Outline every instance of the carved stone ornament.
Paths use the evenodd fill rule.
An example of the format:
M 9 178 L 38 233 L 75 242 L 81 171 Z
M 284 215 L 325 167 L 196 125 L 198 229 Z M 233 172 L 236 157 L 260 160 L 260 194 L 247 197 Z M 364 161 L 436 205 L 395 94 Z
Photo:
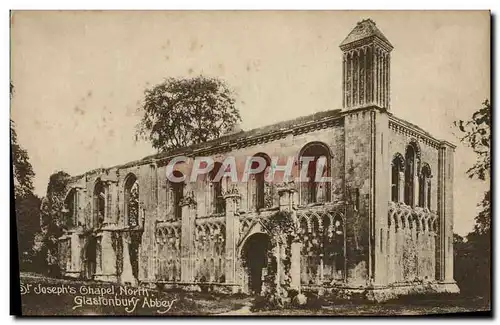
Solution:
M 292 192 L 292 193 L 297 191 L 296 186 L 294 181 L 287 181 L 289 182 L 284 182 L 280 184 L 277 185 L 277 188 L 278 192 L 280 195 L 285 192 Z
M 241 197 L 241 195 L 236 185 L 232 185 L 227 191 L 223 191 L 223 195 L 224 199 L 231 197 Z
M 191 191 L 189 193 L 180 200 L 179 205 L 182 207 L 188 205 L 192 207 L 196 207 L 197 206 L 197 202 L 196 202 L 194 193 L 195 192 Z

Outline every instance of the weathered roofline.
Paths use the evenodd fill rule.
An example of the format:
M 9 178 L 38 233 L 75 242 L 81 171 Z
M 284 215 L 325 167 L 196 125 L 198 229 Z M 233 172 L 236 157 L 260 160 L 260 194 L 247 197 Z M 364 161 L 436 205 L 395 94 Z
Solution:
M 391 122 L 398 124 L 403 127 L 408 128 L 412 131 L 416 133 L 420 136 L 428 140 L 436 143 L 436 145 L 441 145 L 445 144 L 455 149 L 456 147 L 457 146 L 445 140 L 438 139 L 433 136 L 427 131 L 426 131 L 420 127 L 412 123 L 395 116 L 395 115 L 389 112 L 388 111 L 390 123 Z
M 77 180 L 86 175 L 113 169 L 121 169 L 133 166 L 139 166 L 171 159 L 171 158 L 182 155 L 187 156 L 200 155 L 204 153 L 212 153 L 232 151 L 235 148 L 242 148 L 261 143 L 275 140 L 283 137 L 291 133 L 300 133 L 312 129 L 319 125 L 327 126 L 328 123 L 341 120 L 345 114 L 340 109 L 324 111 L 269 125 L 220 137 L 206 142 L 172 150 L 167 152 L 152 155 L 136 160 L 106 168 L 97 168 L 89 171 L 77 176 L 71 178 Z
M 289 134 L 300 134 L 315 129 L 328 127 L 343 119 L 345 115 L 353 114 L 353 110 L 347 111 L 339 110 L 328 110 L 265 126 L 220 137 L 206 142 L 172 150 L 162 153 L 147 156 L 141 159 L 105 168 L 97 168 L 71 178 L 76 181 L 87 175 L 117 169 L 117 170 L 135 166 L 140 166 L 159 162 L 171 159 L 178 156 L 209 155 L 233 150 L 271 141 L 285 137 Z M 382 110 L 388 113 L 390 121 L 410 129 L 422 137 L 439 145 L 445 144 L 453 148 L 457 147 L 446 141 L 437 139 L 418 126 L 394 116 L 392 113 Z M 354 110 L 356 111 L 371 109 L 377 107 L 367 107 Z

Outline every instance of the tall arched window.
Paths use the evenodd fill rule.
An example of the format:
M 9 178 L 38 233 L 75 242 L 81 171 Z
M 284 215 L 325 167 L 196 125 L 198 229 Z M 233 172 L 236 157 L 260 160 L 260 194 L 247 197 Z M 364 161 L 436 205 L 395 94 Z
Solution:
M 183 181 L 177 182 L 169 181 L 169 189 L 170 193 L 169 198 L 169 202 L 171 209 L 170 208 L 171 213 L 171 217 L 175 220 L 180 220 L 182 217 L 182 207 L 179 205 L 184 196 L 184 189 L 185 185 Z M 176 170 L 172 173 L 175 178 L 183 178 L 183 173 Z
M 331 156 L 328 147 L 322 143 L 310 143 L 304 147 L 299 155 L 300 177 L 300 200 L 301 204 L 319 203 L 328 202 L 331 200 L 331 186 L 330 182 L 320 182 L 321 178 L 331 176 Z M 305 168 L 305 164 L 307 164 L 307 179 L 302 179 L 302 169 Z
M 404 171 L 404 160 L 401 154 L 397 153 L 394 157 L 392 161 L 391 184 L 391 201 L 395 202 L 399 202 L 403 199 L 400 196 L 401 189 L 400 188 L 400 173 Z
M 218 174 L 222 166 L 221 162 L 216 162 L 213 169 L 209 172 L 211 191 L 211 207 L 212 213 L 220 214 L 225 212 L 225 202 L 222 196 L 222 177 L 217 177 Z
M 73 187 L 68 194 L 65 199 L 64 206 L 65 223 L 68 228 L 70 228 L 78 224 L 77 219 L 77 202 L 76 191 Z
M 265 178 L 269 171 L 271 164 L 270 158 L 267 154 L 263 153 L 259 153 L 254 155 L 250 161 L 252 170 L 256 170 L 263 161 L 265 165 L 263 170 L 256 174 L 249 175 L 249 187 L 248 192 L 249 194 L 250 206 L 257 210 L 265 208 L 271 208 L 273 205 L 274 188 L 273 188 L 272 184 L 266 182 Z
M 127 226 L 134 227 L 138 226 L 139 222 L 139 186 L 137 178 L 134 174 L 129 174 L 126 179 L 124 189 L 125 199 L 124 197 L 125 210 L 125 218 Z
M 431 205 L 431 178 L 432 176 L 430 166 L 426 163 L 424 163 L 421 170 L 419 182 L 419 206 L 424 207 L 430 209 Z
M 408 205 L 415 206 L 415 186 L 414 181 L 416 173 L 418 169 L 419 161 L 419 151 L 418 146 L 415 142 L 411 142 L 406 148 L 405 159 L 405 181 L 404 202 Z
M 100 227 L 104 221 L 105 216 L 106 200 L 104 185 L 100 179 L 96 183 L 94 187 L 93 196 L 93 222 L 92 227 Z

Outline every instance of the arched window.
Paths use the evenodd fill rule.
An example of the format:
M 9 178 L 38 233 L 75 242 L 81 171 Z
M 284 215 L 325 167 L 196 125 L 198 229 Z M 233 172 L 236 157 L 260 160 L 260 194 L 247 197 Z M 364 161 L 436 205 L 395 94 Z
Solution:
M 125 199 L 124 197 L 125 209 L 124 208 L 127 227 L 128 226 L 135 227 L 139 225 L 139 186 L 137 178 L 134 174 L 129 174 L 126 179 L 124 189 Z
M 104 221 L 105 216 L 106 200 L 104 185 L 100 179 L 96 183 L 94 187 L 93 196 L 93 222 L 92 227 L 100 227 Z
M 424 207 L 430 209 L 431 205 L 431 178 L 432 176 L 430 166 L 426 163 L 424 163 L 421 170 L 419 182 L 419 206 Z
M 64 209 L 65 223 L 68 228 L 74 227 L 78 223 L 77 220 L 77 200 L 76 191 L 73 187 L 70 191 L 66 197 L 64 204 Z
M 330 183 L 319 181 L 324 177 L 331 177 L 331 156 L 328 147 L 322 143 L 312 143 L 306 145 L 301 151 L 299 155 L 300 177 L 300 202 L 304 205 L 314 203 L 319 203 L 328 202 L 331 200 Z M 307 179 L 303 179 L 302 169 L 304 168 L 307 163 Z
M 405 159 L 405 179 L 404 202 L 408 205 L 415 206 L 415 186 L 414 182 L 416 171 L 418 170 L 419 160 L 419 151 L 418 146 L 415 142 L 411 142 L 406 148 Z
M 400 196 L 400 173 L 405 170 L 404 169 L 404 160 L 401 154 L 397 153 L 394 157 L 392 161 L 391 186 L 391 201 L 395 202 L 399 202 L 403 199 Z
M 257 170 L 263 158 L 265 164 L 264 169 L 258 173 L 249 175 L 249 188 L 250 204 L 254 209 L 258 210 L 266 208 L 271 208 L 273 205 L 274 188 L 271 184 L 266 182 L 265 178 L 269 171 L 271 164 L 270 158 L 267 154 L 259 153 L 254 155 L 250 161 L 252 170 Z
M 183 181 L 175 182 L 169 180 L 169 189 L 170 193 L 169 198 L 169 202 L 171 209 L 170 208 L 171 213 L 171 217 L 175 220 L 180 220 L 182 217 L 182 207 L 179 205 L 184 196 L 184 189 L 185 185 Z M 174 169 L 172 175 L 177 178 L 183 178 L 183 173 Z
M 220 214 L 225 212 L 225 202 L 222 196 L 222 177 L 217 177 L 218 174 L 222 166 L 221 162 L 216 162 L 213 169 L 209 172 L 211 191 L 211 207 L 212 213 Z

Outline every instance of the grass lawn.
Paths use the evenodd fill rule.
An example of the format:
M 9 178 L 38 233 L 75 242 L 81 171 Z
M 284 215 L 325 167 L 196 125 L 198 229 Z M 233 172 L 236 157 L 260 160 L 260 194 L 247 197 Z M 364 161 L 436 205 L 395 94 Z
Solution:
M 340 304 L 328 306 L 323 306 L 319 309 L 285 309 L 279 312 L 280 315 L 301 316 L 377 316 L 418 315 L 447 314 L 481 311 L 489 311 L 490 307 L 486 306 L 482 303 L 477 303 L 457 305 L 446 305 L 439 301 L 436 305 L 432 306 L 413 304 L 392 303 L 374 304 Z M 261 311 L 252 313 L 255 315 L 275 315 L 276 311 Z
M 241 295 L 227 295 L 207 293 L 181 292 L 163 292 L 151 289 L 133 292 L 136 288 L 101 282 L 48 278 L 39 274 L 21 273 L 21 283 L 23 288 L 30 290 L 21 296 L 23 315 L 45 316 L 64 315 L 70 316 L 79 315 L 143 315 L 156 316 L 181 315 L 206 316 L 222 314 L 227 315 L 273 316 L 281 315 L 300 316 L 324 316 L 415 315 L 459 313 L 477 311 L 491 311 L 489 300 L 479 297 L 468 297 L 464 295 L 437 295 L 404 297 L 397 300 L 378 304 L 366 302 L 340 302 L 324 300 L 314 308 L 276 310 L 272 311 L 259 311 L 249 312 L 254 298 Z
M 431 295 L 409 296 L 400 297 L 399 299 L 381 303 L 363 302 L 339 302 L 324 300 L 317 308 L 293 309 L 285 309 L 280 311 L 280 315 L 301 316 L 384 316 L 391 316 L 404 315 L 408 316 L 417 315 L 427 315 L 463 313 L 468 313 L 478 311 L 490 311 L 491 309 L 489 301 L 482 297 L 470 297 L 458 294 L 433 294 Z M 254 315 L 272 315 L 276 312 L 270 311 L 256 311 Z

